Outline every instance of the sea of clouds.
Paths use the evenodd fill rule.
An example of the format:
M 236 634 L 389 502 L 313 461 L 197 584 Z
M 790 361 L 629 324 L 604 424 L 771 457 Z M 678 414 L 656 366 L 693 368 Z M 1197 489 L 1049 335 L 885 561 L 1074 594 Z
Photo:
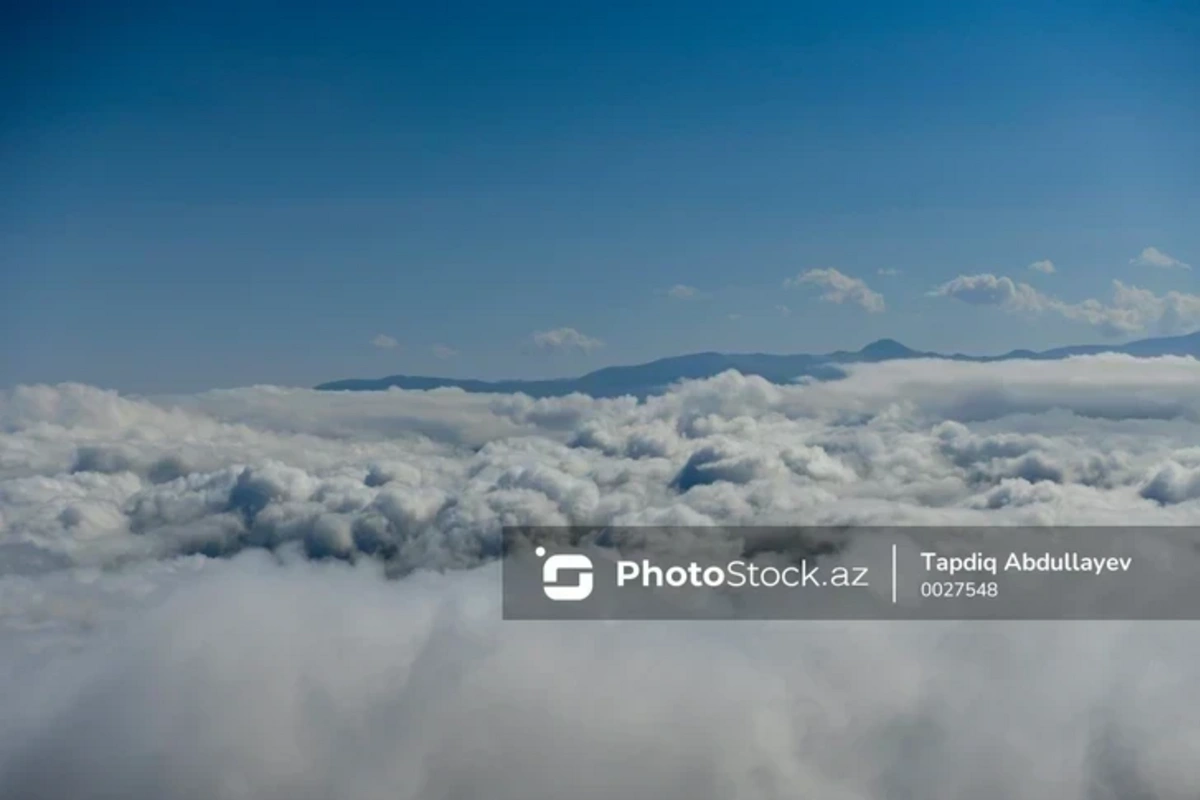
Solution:
M 1109 355 L 1048 362 L 905 361 L 852 367 L 844 380 L 783 387 L 731 372 L 645 400 L 479 395 L 459 391 L 339 393 L 262 386 L 171 398 L 135 398 L 81 385 L 21 387 L 0 394 L 0 798 L 516 800 L 614 798 L 977 798 L 1196 798 L 1200 779 L 1200 627 L 1191 623 L 521 623 L 500 621 L 497 552 L 501 525 L 679 525 L 1190 525 L 1200 522 L 1200 362 L 1187 358 L 1138 359 Z

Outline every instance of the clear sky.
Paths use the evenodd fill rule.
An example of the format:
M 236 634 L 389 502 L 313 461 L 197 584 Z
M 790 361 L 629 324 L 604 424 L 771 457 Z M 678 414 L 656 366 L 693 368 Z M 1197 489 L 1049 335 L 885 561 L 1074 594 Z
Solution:
M 805 352 L 851 349 L 886 335 L 918 348 L 993 352 L 1200 328 L 1200 3 L 584 3 L 543 3 L 303 4 L 222 3 L 92 4 L 5 12 L 0 144 L 0 385 L 70 380 L 142 393 L 264 383 L 295 384 L 403 373 L 489 378 L 553 376 L 699 350 Z

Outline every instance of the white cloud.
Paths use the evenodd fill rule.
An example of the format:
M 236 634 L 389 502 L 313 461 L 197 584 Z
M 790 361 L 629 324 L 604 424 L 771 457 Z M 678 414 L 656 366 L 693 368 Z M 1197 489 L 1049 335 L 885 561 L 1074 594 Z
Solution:
M 268 387 L 214 392 L 152 403 L 80 386 L 23 388 L 0 396 L 0 491 L 5 535 L 71 559 L 227 539 L 226 524 L 255 540 L 247 521 L 230 517 L 231 494 L 240 485 L 268 502 L 271 538 L 305 540 L 323 514 L 345 518 L 350 527 L 371 525 L 379 513 L 396 524 L 402 517 L 433 536 L 412 558 L 435 558 L 434 541 L 449 548 L 443 557 L 460 558 L 512 508 L 548 520 L 617 520 L 655 516 L 683 504 L 717 522 L 764 524 L 789 516 L 801 501 L 825 523 L 890 518 L 983 520 L 968 509 L 997 484 L 980 481 L 978 459 L 966 466 L 942 461 L 942 438 L 930 430 L 948 419 L 975 426 L 1015 415 L 1051 415 L 1068 408 L 1074 421 L 1055 420 L 1035 448 L 1068 475 L 1051 509 L 1093 521 L 1107 519 L 1105 507 L 1142 485 L 1170 461 L 1200 466 L 1194 452 L 1200 415 L 1200 364 L 1189 359 L 1144 360 L 1110 356 L 1049 362 L 969 363 L 913 360 L 855 368 L 845 380 L 786 388 L 729 373 L 646 401 L 477 395 L 449 389 L 424 392 L 329 393 Z M 680 496 L 668 484 L 692 455 L 705 448 L 733 460 L 752 455 L 746 478 Z M 826 472 L 850 477 L 845 496 L 789 467 L 801 451 L 831 462 Z M 775 487 L 752 504 L 710 505 L 721 493 L 751 491 L 762 479 Z M 1117 516 L 1156 519 L 1163 509 L 1138 501 L 1115 510 Z M 927 508 L 919 497 L 927 481 L 942 482 L 947 503 Z M 524 487 L 544 496 L 532 506 L 510 492 Z M 889 472 L 910 457 L 901 484 Z M 1111 463 L 1099 485 L 1092 463 Z M 1022 509 L 1015 519 L 1036 521 L 1038 509 Z M 1146 419 L 1173 426 L 1155 434 Z M 864 500 L 891 498 L 872 512 Z M 1125 453 L 1120 465 L 1107 459 L 1117 451 Z
M 1028 269 L 1046 274 L 1053 274 L 1056 272 L 1056 268 L 1052 261 L 1048 259 L 1036 261 L 1028 265 Z
M 1154 247 L 1146 247 L 1138 256 L 1130 260 L 1131 265 L 1164 269 L 1171 269 L 1190 270 L 1191 266 Z
M 564 327 L 546 331 L 535 332 L 532 336 L 533 343 L 539 348 L 549 350 L 578 350 L 587 352 L 603 347 L 603 342 L 598 339 L 587 336 L 572 328 Z
M 435 344 L 432 348 L 433 355 L 440 359 L 447 359 L 452 358 L 458 355 L 459 351 L 453 348 L 443 344 Z
M 383 334 L 379 334 L 371 340 L 371 343 L 374 347 L 382 349 L 396 349 L 399 345 L 398 341 L 394 338 L 388 335 Z
M 933 296 L 951 297 L 973 305 L 997 305 L 1016 311 L 1045 311 L 1054 301 L 1028 284 L 1018 283 L 1009 278 L 990 274 L 978 274 L 976 275 L 961 275 L 941 285 L 932 292 Z
M 1200 643 L 1187 626 L 1134 624 L 802 623 L 511 624 L 500 621 L 498 565 L 488 561 L 502 523 L 703 524 L 1196 525 L 1200 516 L 1200 361 L 1102 356 L 1054 362 L 965 363 L 921 360 L 853 366 L 842 381 L 782 387 L 731 372 L 646 400 L 471 395 L 460 391 L 343 393 L 261 387 L 151 400 L 75 385 L 0 391 L 0 784 L 11 797 L 246 798 L 538 798 L 683 797 L 1046 797 L 1188 797 L 1198 783 Z M 309 556 L 354 554 L 356 564 L 310 560 Z
M 681 284 L 676 284 L 667 290 L 667 295 L 672 299 L 681 300 L 695 298 L 698 294 L 698 290 L 694 287 Z
M 885 310 L 885 303 L 882 295 L 870 289 L 864 281 L 845 275 L 835 269 L 813 269 L 786 280 L 783 285 L 789 289 L 809 284 L 815 285 L 826 290 L 821 296 L 823 301 L 841 304 L 846 303 L 857 305 L 871 313 L 878 313 Z
M 948 297 L 976 305 L 996 306 L 1013 313 L 1038 314 L 1054 313 L 1068 319 L 1090 325 L 1106 336 L 1128 335 L 1154 329 L 1164 333 L 1178 333 L 1188 331 L 1200 324 L 1200 296 L 1171 291 L 1161 295 L 1113 280 L 1113 299 L 1108 304 L 1093 298 L 1072 304 L 1042 293 L 1028 284 L 1015 282 L 1011 278 L 985 274 L 961 275 L 929 292 L 933 296 Z

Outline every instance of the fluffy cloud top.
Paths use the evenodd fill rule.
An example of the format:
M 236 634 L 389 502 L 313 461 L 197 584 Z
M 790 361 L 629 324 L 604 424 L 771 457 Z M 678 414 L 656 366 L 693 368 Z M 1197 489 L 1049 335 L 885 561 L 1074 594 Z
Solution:
M 785 281 L 783 286 L 793 288 L 811 284 L 825 289 L 821 297 L 824 301 L 838 304 L 847 303 L 859 306 L 870 313 L 878 313 L 886 310 L 883 295 L 870 289 L 864 281 L 846 275 L 833 268 L 809 270 Z
M 1191 266 L 1154 247 L 1147 247 L 1136 257 L 1131 259 L 1130 264 L 1137 266 L 1164 269 L 1171 269 L 1190 270 Z
M 975 305 L 997 305 L 1015 311 L 1043 311 L 1052 300 L 1028 284 L 1018 283 L 1007 277 L 986 273 L 974 275 L 961 275 L 941 285 L 932 292 L 933 296 L 949 297 Z
M 546 331 L 535 332 L 532 336 L 533 343 L 538 347 L 545 350 L 575 350 L 588 352 L 603 347 L 603 342 L 598 339 L 587 336 L 572 328 L 564 327 Z
M 784 524 L 800 511 L 814 523 L 1043 523 L 1064 515 L 1084 522 L 1174 521 L 1191 503 L 1189 477 L 1200 465 L 1190 449 L 1200 411 L 1200 365 L 1190 359 L 1098 356 L 1060 361 L 978 363 L 907 361 L 855 367 L 844 380 L 787 387 L 730 373 L 645 400 L 495 396 L 443 389 L 427 392 L 332 393 L 262 387 L 149 402 L 81 386 L 27 387 L 0 396 L 0 528 L 6 541 L 86 564 L 147 554 L 218 553 L 290 543 L 348 553 L 383 547 L 404 571 L 418 566 L 477 561 L 506 519 L 577 524 L 648 524 L 676 519 L 715 524 Z M 995 492 L 1014 479 L 1042 485 L 1025 502 L 997 503 Z M 680 492 L 677 477 L 691 464 L 695 474 L 712 476 Z M 994 459 L 979 441 L 1006 441 Z M 1026 472 L 1028 456 L 1046 467 Z
M 693 298 L 698 295 L 698 290 L 694 287 L 681 284 L 676 284 L 667 291 L 667 295 L 672 299 L 680 300 Z
M 1028 265 L 1028 269 L 1045 274 L 1053 274 L 1056 272 L 1056 268 L 1052 261 L 1047 259 L 1036 261 Z
M 23 387 L 0 395 L 0 795 L 32 799 L 77 796 L 144 798 L 446 798 L 654 797 L 1007 798 L 1188 797 L 1200 783 L 1200 724 L 1190 712 L 1200 698 L 1200 642 L 1188 626 L 1093 624 L 520 624 L 500 622 L 496 538 L 501 524 L 1100 524 L 1191 525 L 1200 520 L 1200 362 L 1100 355 L 1057 362 L 910 361 L 853 366 L 845 380 L 785 387 L 730 372 L 647 400 L 470 395 L 460 391 L 337 393 L 263 387 L 159 399 L 131 398 L 85 386 Z
M 1014 282 L 1011 278 L 985 273 L 973 275 L 961 275 L 932 290 L 931 296 L 948 297 L 972 304 L 996 306 L 1013 313 L 1042 314 L 1051 313 L 1093 326 L 1104 335 L 1113 336 L 1125 335 L 1156 329 L 1166 333 L 1186 332 L 1200 324 L 1200 296 L 1171 291 L 1162 295 L 1113 280 L 1113 299 L 1108 304 L 1092 298 L 1075 304 L 1065 302 L 1043 293 L 1026 283 Z

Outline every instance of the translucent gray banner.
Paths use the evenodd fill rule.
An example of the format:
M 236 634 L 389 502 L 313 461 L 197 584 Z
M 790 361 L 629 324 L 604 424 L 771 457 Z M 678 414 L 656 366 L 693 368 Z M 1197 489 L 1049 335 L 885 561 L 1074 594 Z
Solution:
M 617 619 L 978 620 L 1200 620 L 1200 528 L 1168 527 L 834 528 L 812 527 L 763 528 L 515 527 L 504 529 L 503 616 L 510 620 Z

